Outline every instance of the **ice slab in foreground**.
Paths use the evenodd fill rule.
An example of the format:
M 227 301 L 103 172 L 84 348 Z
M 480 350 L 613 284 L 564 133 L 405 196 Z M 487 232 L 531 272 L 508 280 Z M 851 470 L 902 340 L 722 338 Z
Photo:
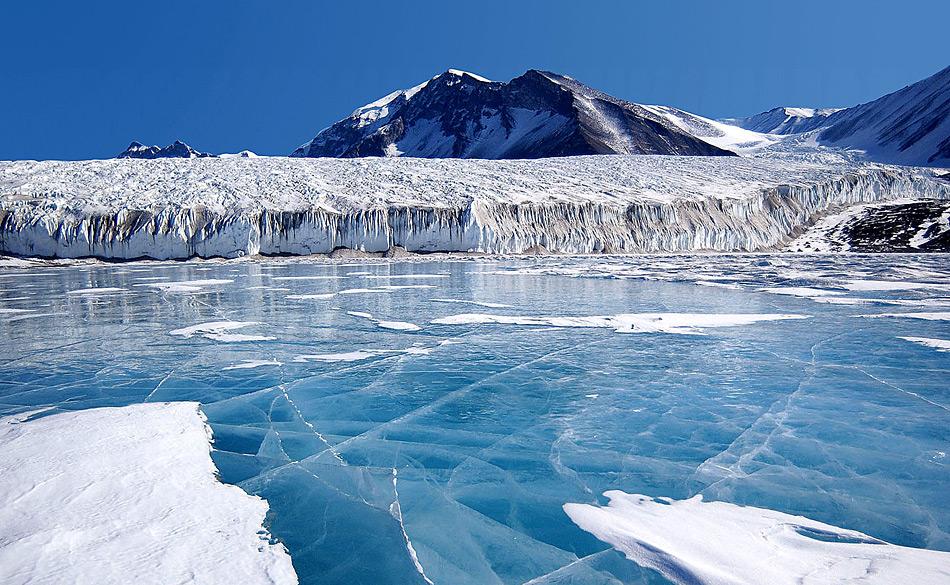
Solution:
M 0 419 L 0 524 L 4 533 L 0 545 L 0 582 L 10 585 L 25 583 L 106 584 L 110 583 L 297 584 L 297 578 L 284 545 L 270 543 L 262 525 L 268 506 L 264 500 L 218 481 L 210 453 L 210 432 L 195 402 L 176 402 L 68 412 L 27 421 L 30 412 Z
M 583 504 L 565 504 L 564 510 L 576 524 L 614 547 L 639 564 L 656 570 L 675 583 L 693 585 L 811 585 L 848 583 L 938 585 L 950 583 L 950 553 L 893 545 L 856 531 L 844 529 L 810 519 L 761 508 L 740 506 L 724 502 L 702 502 L 702 495 L 679 501 L 608 490 L 609 505 L 605 507 Z

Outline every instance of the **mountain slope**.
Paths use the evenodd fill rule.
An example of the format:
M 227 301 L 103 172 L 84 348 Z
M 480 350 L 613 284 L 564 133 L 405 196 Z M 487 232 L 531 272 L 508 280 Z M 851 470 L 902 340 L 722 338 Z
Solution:
M 828 117 L 824 129 L 817 135 L 820 144 L 864 150 L 870 159 L 903 164 L 945 166 L 950 164 L 950 66 L 930 77 L 873 101 L 837 112 Z
M 175 142 L 165 147 L 154 146 L 147 146 L 134 140 L 126 150 L 119 154 L 116 158 L 130 158 L 147 159 L 170 158 L 201 158 L 214 156 L 211 154 L 197 151 L 185 143 L 177 140 Z
M 840 110 L 832 108 L 825 109 L 778 107 L 749 117 L 739 118 L 728 118 L 720 120 L 720 122 L 755 132 L 784 135 L 806 132 L 823 126 L 829 116 Z
M 780 136 L 750 130 L 707 118 L 668 106 L 644 105 L 642 107 L 656 114 L 664 117 L 683 131 L 715 146 L 741 154 L 750 153 L 773 144 L 782 140 Z
M 577 155 L 608 154 L 733 155 L 730 151 L 720 148 L 689 134 L 665 117 L 641 106 L 614 98 L 567 77 L 534 69 L 508 82 L 494 82 L 466 72 L 450 70 L 410 89 L 394 92 L 353 112 L 349 117 L 320 132 L 313 140 L 295 150 L 292 156 L 313 157 L 409 156 L 427 158 L 472 158 L 495 159 L 535 158 Z

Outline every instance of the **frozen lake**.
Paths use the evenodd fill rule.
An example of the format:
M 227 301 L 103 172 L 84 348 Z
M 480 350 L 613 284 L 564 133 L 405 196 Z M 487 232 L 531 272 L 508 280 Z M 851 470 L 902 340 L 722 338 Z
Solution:
M 100 264 L 0 270 L 0 415 L 48 406 L 66 410 L 166 401 L 200 401 L 215 434 L 214 460 L 224 480 L 269 500 L 268 528 L 288 547 L 301 583 L 422 583 L 667 583 L 659 573 L 642 568 L 571 520 L 562 507 L 569 503 L 606 504 L 605 490 L 682 499 L 695 496 L 803 516 L 905 546 L 950 551 L 950 257 L 728 255 L 338 263 L 278 259 L 236 262 Z

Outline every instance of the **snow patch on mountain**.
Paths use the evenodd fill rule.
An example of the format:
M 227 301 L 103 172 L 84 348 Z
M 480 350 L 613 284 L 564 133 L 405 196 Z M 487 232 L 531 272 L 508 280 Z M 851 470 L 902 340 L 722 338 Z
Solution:
M 719 122 L 760 133 L 783 135 L 806 132 L 821 127 L 829 116 L 840 110 L 840 108 L 829 108 L 821 109 L 798 107 L 780 107 L 748 117 L 721 119 Z
M 357 109 L 348 117 L 321 131 L 314 139 L 295 150 L 292 157 L 359 157 L 404 156 L 428 158 L 480 158 L 503 159 L 602 154 L 732 155 L 731 151 L 721 149 L 686 132 L 666 118 L 642 107 L 599 92 L 568 77 L 548 72 L 532 70 L 508 82 L 494 82 L 472 73 L 452 69 L 408 90 L 398 90 Z

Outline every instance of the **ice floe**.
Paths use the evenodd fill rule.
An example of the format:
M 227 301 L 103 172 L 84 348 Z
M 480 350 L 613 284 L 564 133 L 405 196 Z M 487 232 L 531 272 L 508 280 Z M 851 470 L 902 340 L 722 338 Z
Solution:
M 875 318 L 905 318 L 936 321 L 945 321 L 950 320 L 950 312 L 908 312 L 904 313 L 888 313 L 861 315 L 862 317 Z
M 843 292 L 809 287 L 765 287 L 757 289 L 758 291 L 804 298 L 809 298 L 840 295 L 847 294 Z
M 343 276 L 333 275 L 315 275 L 311 276 L 293 276 L 273 277 L 272 281 L 296 281 L 319 280 L 335 280 L 344 278 Z
M 467 304 L 489 308 L 511 308 L 511 305 L 501 303 L 467 300 L 453 299 L 439 298 L 429 299 L 434 302 L 447 303 Z
M 161 282 L 145 284 L 139 284 L 135 286 L 155 288 L 167 293 L 184 293 L 199 292 L 210 286 L 214 286 L 232 283 L 235 281 L 229 279 L 207 279 L 203 280 L 197 280 L 170 282 Z
M 404 331 L 418 331 L 422 329 L 417 325 L 409 322 L 384 320 L 375 318 L 371 313 L 349 311 L 347 314 L 369 320 L 375 323 L 378 327 L 386 329 Z
M 283 365 L 282 362 L 275 360 L 249 360 L 234 365 L 222 368 L 225 370 L 231 370 L 252 369 L 267 366 L 279 366 Z
M 783 314 L 711 314 L 689 313 L 646 313 L 580 317 L 572 316 L 531 316 L 497 315 L 478 313 L 467 313 L 433 319 L 430 323 L 446 325 L 495 324 L 560 327 L 569 328 L 608 328 L 620 333 L 654 333 L 703 334 L 703 329 L 746 325 L 764 321 L 769 321 L 807 318 L 807 315 Z
M 91 288 L 79 289 L 67 291 L 66 295 L 89 296 L 93 296 L 108 295 L 126 292 L 128 289 L 117 287 L 93 287 Z
M 741 506 L 724 502 L 703 502 L 701 495 L 685 500 L 659 499 L 616 491 L 608 491 L 609 504 L 604 507 L 586 504 L 567 503 L 563 509 L 575 523 L 640 565 L 654 569 L 671 581 L 683 585 L 836 585 L 844 583 L 939 585 L 950 583 L 950 553 L 893 545 L 859 532 L 767 509 Z
M 215 321 L 195 325 L 170 331 L 170 335 L 180 336 L 186 339 L 198 335 L 211 340 L 223 342 L 269 341 L 277 338 L 270 336 L 230 333 L 232 331 L 254 325 L 259 325 L 259 322 L 223 321 Z
M 218 481 L 210 453 L 211 432 L 194 402 L 137 404 L 120 408 L 101 408 L 56 414 L 28 420 L 28 413 L 0 419 L 0 518 L 4 538 L 0 551 L 0 583 L 60 583 L 180 583 L 290 585 L 298 582 L 289 556 L 282 544 L 271 542 L 263 524 L 268 508 L 266 501 Z
M 942 352 L 950 352 L 950 340 L 931 338 L 913 337 L 902 336 L 898 338 L 908 341 L 929 347 L 936 349 Z
M 294 362 L 303 363 L 311 361 L 328 362 L 354 362 L 382 356 L 403 354 L 408 355 L 427 355 L 431 353 L 433 349 L 432 347 L 417 346 L 411 346 L 404 349 L 374 349 L 356 350 L 348 352 L 321 354 L 311 354 L 299 355 L 294 358 Z
M 950 290 L 950 286 L 944 284 L 909 282 L 897 281 L 875 280 L 851 280 L 844 283 L 843 286 L 848 289 L 854 291 L 884 291 L 907 290 L 925 289 L 929 288 L 934 289 L 943 289 Z
M 284 298 L 291 300 L 324 300 L 332 298 L 337 294 L 335 293 L 316 293 L 314 294 L 300 294 L 288 295 Z

